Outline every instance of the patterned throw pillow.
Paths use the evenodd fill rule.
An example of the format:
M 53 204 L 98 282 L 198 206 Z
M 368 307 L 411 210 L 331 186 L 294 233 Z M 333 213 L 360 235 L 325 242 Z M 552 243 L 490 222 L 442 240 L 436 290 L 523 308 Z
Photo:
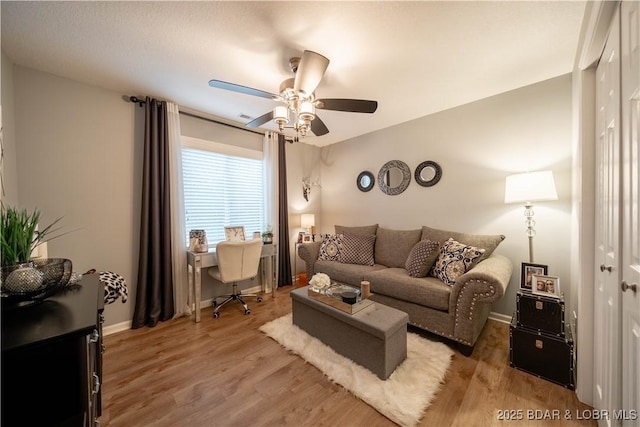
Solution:
M 431 275 L 438 278 L 446 284 L 452 286 L 458 277 L 470 270 L 484 253 L 486 249 L 481 249 L 471 246 L 465 245 L 456 241 L 450 237 L 443 245 L 440 251 L 438 258 L 431 271 Z
M 376 236 L 374 235 L 368 235 L 368 236 L 352 234 L 344 234 L 342 240 L 342 249 L 340 254 L 339 261 L 343 263 L 363 265 L 374 266 L 374 247 Z
M 340 255 L 342 248 L 342 242 L 343 234 L 324 234 L 322 240 L 318 259 L 328 261 L 339 261 Z
M 418 242 L 411 250 L 405 264 L 405 268 L 411 277 L 426 277 L 433 265 L 440 252 L 439 251 L 439 246 L 438 242 L 434 242 L 427 239 Z

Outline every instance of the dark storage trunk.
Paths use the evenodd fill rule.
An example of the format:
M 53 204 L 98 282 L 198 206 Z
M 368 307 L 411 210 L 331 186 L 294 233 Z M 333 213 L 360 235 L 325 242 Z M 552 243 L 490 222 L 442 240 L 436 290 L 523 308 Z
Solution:
M 546 334 L 530 329 L 518 326 L 514 315 L 510 327 L 510 366 L 514 367 L 558 384 L 573 390 L 575 386 L 574 373 L 574 359 L 573 355 L 574 349 L 573 340 L 568 327 L 562 337 Z
M 565 304 L 563 298 L 558 298 L 548 297 L 521 290 L 517 292 L 516 301 L 516 320 L 517 326 L 560 337 L 564 337 L 565 331 Z

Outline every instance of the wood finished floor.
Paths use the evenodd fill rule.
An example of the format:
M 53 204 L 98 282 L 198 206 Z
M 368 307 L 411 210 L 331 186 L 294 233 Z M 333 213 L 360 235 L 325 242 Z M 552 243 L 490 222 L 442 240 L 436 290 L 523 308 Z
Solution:
M 103 426 L 122 427 L 152 426 L 157 427 L 252 426 L 394 426 L 392 422 L 339 386 L 328 381 L 317 369 L 291 354 L 258 330 L 259 326 L 291 311 L 290 286 L 278 291 L 275 299 L 267 295 L 262 303 L 250 302 L 252 314 L 246 317 L 239 305 L 225 306 L 219 319 L 211 318 L 211 308 L 202 311 L 202 321 L 198 324 L 187 318 L 164 322 L 155 327 L 122 332 L 105 337 L 105 346 L 102 396 L 103 410 L 100 420 Z M 590 408 L 580 403 L 572 391 L 509 367 L 508 325 L 489 320 L 471 357 L 465 357 L 456 351 L 444 384 L 420 422 L 420 426 L 596 426 L 595 421 L 565 420 L 566 411 L 574 415 Z M 543 414 L 547 410 L 559 410 L 561 420 L 544 420 L 528 419 L 528 410 Z M 522 419 L 513 421 L 498 420 L 498 410 L 522 411 Z

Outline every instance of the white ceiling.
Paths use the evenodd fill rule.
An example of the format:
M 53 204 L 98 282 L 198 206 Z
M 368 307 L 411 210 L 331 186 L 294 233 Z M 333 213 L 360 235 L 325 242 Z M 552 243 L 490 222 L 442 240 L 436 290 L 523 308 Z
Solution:
M 378 100 L 379 108 L 373 115 L 327 111 L 317 112 L 331 132 L 321 137 L 308 136 L 305 142 L 317 145 L 327 145 L 570 72 L 573 67 L 585 3 L 580 1 L 373 2 L 13 2 L 1 1 L 1 41 L 2 49 L 14 63 L 129 95 L 147 95 L 174 101 L 180 106 L 244 124 L 241 114 L 258 117 L 276 106 L 274 101 L 208 87 L 209 79 L 217 79 L 276 93 L 281 81 L 291 76 L 288 59 L 310 49 L 326 56 L 332 61 L 315 94 L 321 98 L 353 98 Z

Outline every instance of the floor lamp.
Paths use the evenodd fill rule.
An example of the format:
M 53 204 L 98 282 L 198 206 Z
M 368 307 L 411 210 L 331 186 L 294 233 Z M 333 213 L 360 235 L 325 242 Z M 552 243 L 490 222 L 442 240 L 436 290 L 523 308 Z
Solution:
M 534 214 L 533 209 L 533 202 L 540 201 L 544 201 L 557 200 L 558 198 L 552 171 L 539 171 L 537 172 L 524 173 L 507 176 L 505 186 L 505 203 L 525 203 L 525 208 L 524 215 L 526 219 L 525 223 L 527 227 L 526 232 L 529 242 L 529 262 L 534 263 L 533 246 L 533 238 L 536 234 L 534 229 L 535 223 L 533 219 Z

